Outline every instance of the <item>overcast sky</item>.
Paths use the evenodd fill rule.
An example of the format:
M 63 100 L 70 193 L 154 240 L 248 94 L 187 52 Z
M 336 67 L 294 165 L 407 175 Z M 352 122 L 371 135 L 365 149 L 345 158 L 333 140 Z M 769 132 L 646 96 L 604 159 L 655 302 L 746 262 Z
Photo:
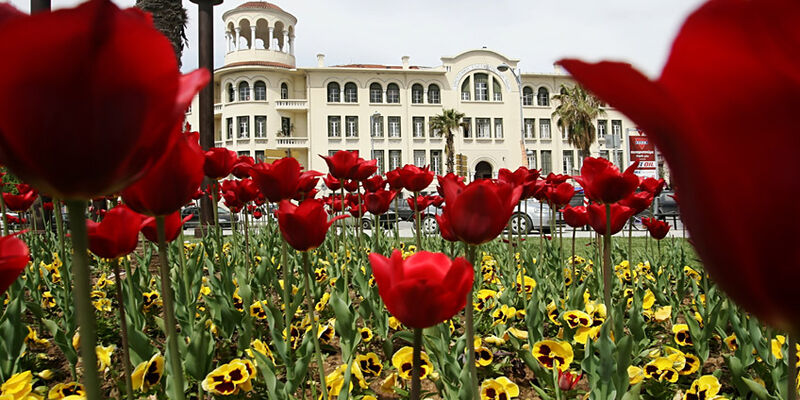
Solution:
M 701 0 L 462 0 L 407 0 L 400 2 L 372 0 L 284 0 L 274 2 L 299 20 L 296 29 L 296 54 L 298 66 L 315 66 L 317 53 L 326 53 L 326 64 L 368 63 L 399 65 L 401 56 L 410 55 L 412 65 L 436 66 L 441 64 L 440 58 L 483 46 L 519 60 L 523 72 L 553 72 L 552 64 L 562 57 L 578 57 L 588 60 L 614 59 L 628 61 L 650 76 L 659 76 L 671 44 L 685 17 L 701 4 Z M 190 18 L 188 29 L 189 44 L 183 55 L 183 70 L 197 68 L 197 5 L 185 0 Z M 227 0 L 215 9 L 215 65 L 221 66 L 225 49 L 222 13 L 247 0 Z M 53 8 L 70 7 L 81 0 L 52 0 Z M 25 11 L 29 11 L 29 0 L 11 0 L 12 4 Z M 122 7 L 134 5 L 136 0 L 113 0 Z

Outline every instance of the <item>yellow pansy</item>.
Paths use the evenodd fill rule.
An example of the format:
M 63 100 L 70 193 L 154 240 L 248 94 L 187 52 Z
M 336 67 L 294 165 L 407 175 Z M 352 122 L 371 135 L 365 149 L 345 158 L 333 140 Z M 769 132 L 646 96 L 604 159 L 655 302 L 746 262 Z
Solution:
M 663 322 L 667 320 L 671 317 L 672 307 L 668 305 L 669 306 L 665 306 L 657 308 L 653 316 L 656 322 Z
M 475 311 L 482 311 L 486 309 L 490 309 L 494 307 L 494 301 L 497 296 L 497 292 L 493 290 L 487 289 L 482 289 L 477 292 L 476 300 L 473 304 Z
M 679 374 L 674 368 L 674 361 L 667 357 L 659 357 L 646 364 L 643 370 L 645 377 L 662 381 L 672 382 L 673 383 L 677 381 Z
M 784 335 L 776 335 L 776 337 L 771 340 L 771 350 L 774 357 L 779 360 L 784 358 L 783 351 L 782 353 L 782 348 L 786 342 L 786 339 Z
M 563 315 L 563 319 L 572 330 L 578 327 L 592 327 L 592 317 L 588 314 L 582 311 L 578 310 L 568 310 Z
M 364 327 L 359 330 L 360 337 L 361 335 L 361 340 L 366 343 L 370 342 L 373 337 L 373 333 L 372 332 L 369 328 L 365 327 Z
M 134 390 L 146 392 L 159 383 L 163 375 L 164 365 L 164 358 L 160 352 L 153 355 L 150 360 L 138 364 L 131 375 Z
M 485 366 L 490 365 L 493 359 L 493 354 L 491 350 L 483 346 L 482 345 L 482 341 L 480 337 L 476 337 L 474 340 L 475 358 L 475 366 Z
M 481 400 L 507 400 L 519 396 L 519 387 L 507 378 L 503 376 L 495 379 L 488 379 L 483 381 L 480 388 L 480 392 Z
M 532 351 L 533 356 L 546 368 L 551 369 L 557 364 L 559 369 L 563 371 L 569 368 L 574 356 L 572 346 L 567 342 L 561 342 L 549 340 L 543 340 L 534 344 Z
M 355 362 L 359 369 L 365 376 L 376 377 L 380 376 L 382 369 L 382 364 L 377 354 L 373 352 L 370 352 L 364 355 L 356 355 Z
M 71 396 L 78 396 L 82 397 L 86 395 L 85 390 L 82 384 L 75 382 L 68 383 L 60 383 L 51 388 L 48 393 L 48 400 L 63 400 L 67 399 Z
M 410 375 L 412 370 L 412 358 L 413 350 L 411 346 L 406 346 L 396 351 L 392 358 L 392 364 L 398 371 L 399 376 L 403 379 L 410 379 Z M 424 378 L 433 371 L 433 365 L 431 364 L 427 354 L 423 351 L 421 351 L 420 356 L 421 360 L 420 379 Z
M 96 352 L 98 368 L 99 371 L 104 372 L 111 366 L 111 357 L 116 347 L 115 345 L 108 346 L 96 345 Z
M 688 324 L 677 324 L 672 327 L 672 331 L 674 334 L 674 338 L 675 342 L 682 346 L 692 346 L 693 344 L 689 331 Z
M 703 375 L 692 383 L 684 396 L 684 400 L 705 400 L 718 399 L 720 398 L 715 396 L 718 394 L 721 388 L 721 385 L 716 377 L 712 375 Z
M 256 301 L 250 305 L 249 310 L 250 316 L 251 316 L 260 320 L 264 320 L 268 317 L 264 308 L 267 304 L 266 301 Z
M 643 300 L 642 306 L 644 310 L 648 310 L 651 309 L 655 302 L 655 297 L 653 293 L 650 289 L 647 289 L 644 295 Z
M 330 298 L 330 293 L 326 292 L 325 292 L 321 298 L 319 302 L 317 302 L 315 306 L 315 310 L 319 313 L 320 312 L 326 307 Z
M 738 349 L 738 345 L 737 338 L 735 333 L 734 333 L 729 336 L 728 336 L 722 340 L 726 345 L 730 351 L 735 351 Z
M 25 371 L 13 375 L 0 386 L 0 399 L 6 399 L 15 400 L 26 399 L 33 389 L 32 384 L 32 375 L 31 371 Z
M 627 371 L 629 378 L 629 384 L 634 385 L 642 381 L 645 377 L 643 369 L 639 367 L 633 366 L 628 366 Z

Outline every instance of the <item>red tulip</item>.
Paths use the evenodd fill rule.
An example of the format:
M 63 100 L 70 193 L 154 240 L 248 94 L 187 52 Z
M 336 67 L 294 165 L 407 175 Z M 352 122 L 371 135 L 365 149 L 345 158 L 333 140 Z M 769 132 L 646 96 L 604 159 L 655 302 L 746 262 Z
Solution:
M 438 224 L 440 233 L 443 239 L 451 242 L 455 242 L 459 241 L 458 237 L 455 234 L 447 216 L 445 212 L 439 215 L 436 215 L 436 219 Z
M 286 199 L 291 199 L 295 194 L 297 189 L 301 171 L 301 167 L 299 163 L 295 158 L 290 157 L 286 157 L 275 161 L 271 164 L 264 163 L 260 163 L 251 168 L 250 173 L 260 190 L 269 201 L 276 203 Z
M 381 175 L 376 175 L 368 179 L 361 181 L 366 191 L 371 192 L 375 192 L 384 189 L 387 183 Z
M 390 259 L 375 252 L 370 254 L 369 258 L 380 295 L 390 313 L 407 326 L 420 329 L 432 326 L 451 318 L 466 306 L 466 296 L 473 284 L 474 274 L 472 265 L 462 257 L 452 260 L 444 254 L 421 251 L 404 260 L 399 250 L 394 250 Z
M 657 179 L 649 177 L 644 179 L 640 182 L 639 188 L 643 190 L 651 193 L 653 197 L 659 196 L 666 184 L 665 179 Z
M 252 179 L 243 179 L 241 180 L 227 180 L 223 181 L 221 186 L 223 194 L 223 198 L 232 202 L 233 203 L 240 203 L 243 205 L 255 200 L 259 193 L 259 191 L 255 183 Z
M 454 174 L 455 173 L 449 173 L 445 175 L 437 177 L 438 183 L 437 187 L 437 191 L 440 196 L 445 197 L 444 189 L 445 185 L 442 183 L 445 181 L 449 181 L 452 183 L 448 187 L 453 190 L 456 190 L 458 193 L 453 194 L 458 194 L 461 190 L 465 189 L 464 178 Z
M 545 195 L 549 203 L 554 205 L 558 208 L 569 203 L 572 198 L 574 194 L 574 188 L 571 184 L 566 182 L 561 183 L 556 185 L 548 185 L 545 191 Z
M 602 235 L 606 233 L 607 226 L 606 207 L 602 204 L 591 204 L 586 206 L 589 220 L 589 225 L 598 233 Z M 618 233 L 624 226 L 628 219 L 634 215 L 634 210 L 616 203 L 610 205 L 611 215 L 610 235 Z
M 559 369 L 557 382 L 560 390 L 565 391 L 569 391 L 574 390 L 579 382 L 583 376 L 583 374 L 572 373 L 570 370 L 564 371 Z
M 332 191 L 338 191 L 341 187 L 341 181 L 334 177 L 330 174 L 328 174 L 323 177 L 323 181 L 326 186 L 327 187 Z
M 434 198 L 431 196 L 424 196 L 420 195 L 415 198 L 411 197 L 407 198 L 406 201 L 409 206 L 411 210 L 415 210 L 421 213 L 429 206 L 433 204 Z
M 322 173 L 312 170 L 307 171 L 303 171 L 299 176 L 296 191 L 301 194 L 311 193 L 316 187 L 319 180 L 319 176 L 323 175 Z
M 570 180 L 571 176 L 563 174 L 555 174 L 551 172 L 552 173 L 549 173 L 545 179 L 548 184 L 553 185 L 557 185 L 566 182 L 569 178 Z
M 653 193 L 646 191 L 641 191 L 643 192 L 634 193 L 619 201 L 619 204 L 633 209 L 635 215 L 649 208 L 652 203 L 653 199 Z
M 643 218 L 642 223 L 648 230 L 651 236 L 655 239 L 660 240 L 664 238 L 668 233 L 670 229 L 670 225 L 667 223 L 654 218 Z
M 407 190 L 413 192 L 419 192 L 428 187 L 432 181 L 434 177 L 433 171 L 430 171 L 428 166 L 420 168 L 412 164 L 408 164 L 399 170 L 400 176 L 403 183 L 403 187 Z
M 359 163 L 358 151 L 351 151 L 341 150 L 336 152 L 333 156 L 321 156 L 326 162 L 329 168 L 329 174 L 338 179 L 351 179 L 351 172 Z
M 562 210 L 563 216 L 566 224 L 574 228 L 580 228 L 589 224 L 589 218 L 586 207 L 582 206 L 572 207 L 573 206 L 568 206 Z
M 370 160 L 359 159 L 358 163 L 353 167 L 350 174 L 350 178 L 357 181 L 363 181 L 373 175 L 377 170 L 377 160 L 374 159 Z
M 180 217 L 180 211 L 164 216 L 165 232 L 165 242 L 169 243 L 175 240 L 178 236 L 182 228 L 184 223 L 191 219 L 192 215 L 188 215 L 182 219 Z M 155 218 L 148 218 L 142 227 L 141 231 L 144 235 L 146 239 L 154 243 L 158 243 L 157 226 Z
M 461 240 L 469 244 L 477 245 L 492 240 L 500 234 L 506 226 L 520 198 L 523 188 L 519 186 L 515 187 L 505 183 L 482 180 L 475 181 L 462 189 L 455 182 L 446 180 L 442 182 L 446 205 L 444 212 L 452 226 L 454 234 Z
M 373 215 L 381 215 L 387 212 L 397 193 L 396 191 L 389 191 L 382 189 L 372 192 L 367 192 L 364 196 L 364 204 L 366 205 L 366 209 Z
M 528 168 L 524 166 L 520 166 L 518 169 L 513 172 L 506 168 L 500 168 L 498 171 L 498 181 L 505 182 L 516 186 L 519 185 L 523 185 L 528 178 Z
M 358 204 L 354 203 L 349 206 L 348 212 L 355 218 L 359 218 L 357 217 L 362 216 L 367 212 L 367 208 L 365 204 Z
M 286 200 L 281 201 L 276 214 L 278 219 L 280 229 L 283 236 L 290 246 L 299 251 L 307 251 L 319 247 L 324 240 L 329 228 L 334 221 L 347 217 L 342 215 L 329 220 L 322 201 L 315 199 L 306 199 L 297 206 Z
M 403 181 L 400 172 L 400 168 L 390 171 L 386 172 L 386 179 L 390 189 L 393 190 L 399 190 L 403 188 Z
M 444 199 L 443 197 L 438 195 L 433 195 L 435 196 L 430 196 L 432 205 L 437 208 L 441 208 L 444 204 Z
M 16 189 L 17 187 L 18 194 L 23 195 L 27 194 L 30 192 L 34 193 L 34 195 L 38 195 L 38 191 L 30 185 L 23 183 L 19 183 L 15 184 Z
M 217 180 L 226 177 L 231 174 L 232 171 L 238 160 L 237 154 L 233 151 L 223 148 L 212 148 L 205 152 L 204 172 L 209 178 Z
M 697 251 L 714 281 L 745 309 L 779 330 L 800 332 L 800 297 L 796 295 L 800 272 L 797 222 L 800 216 L 796 203 L 800 179 L 796 151 L 800 144 L 797 128 L 796 110 L 800 107 L 800 83 L 798 79 L 797 44 L 800 3 L 787 0 L 755 1 L 709 1 L 688 18 L 672 46 L 669 58 L 659 78 L 654 82 L 627 64 L 606 62 L 593 65 L 568 59 L 561 62 L 582 85 L 632 119 L 657 146 L 671 170 L 671 178 L 680 196 L 681 214 Z M 754 146 L 753 138 L 760 132 L 770 133 L 768 137 Z M 768 210 L 780 210 L 780 217 L 770 218 Z M 754 117 L 743 117 L 743 110 Z
M 106 213 L 102 221 L 98 223 L 91 220 L 86 220 L 89 242 L 89 249 L 95 254 L 100 257 L 112 259 L 124 256 L 132 252 L 137 248 L 139 233 L 145 218 L 140 214 L 131 210 L 125 205 L 118 205 Z
M 255 165 L 255 160 L 251 157 L 246 155 L 242 155 L 238 157 L 238 158 L 231 172 L 234 176 L 240 179 L 250 178 L 249 170 Z
M 13 235 L 0 237 L 0 295 L 2 295 L 21 273 L 30 260 L 29 250 L 25 243 Z
M 263 213 L 259 210 L 255 210 L 252 215 L 253 215 L 254 218 L 258 220 L 259 219 L 263 217 Z
M 52 201 L 48 202 L 45 202 L 42 204 L 43 210 L 48 211 L 53 211 L 54 209 L 54 205 Z
M 624 173 L 620 173 L 619 169 L 611 162 L 603 158 L 586 157 L 584 160 L 580 175 L 573 178 L 584 188 L 585 196 L 594 201 L 600 203 L 614 203 L 632 194 L 639 184 L 639 179 L 633 172 L 638 164 L 638 161 L 631 165 Z
M 359 185 L 359 181 L 355 180 L 342 180 L 342 185 L 347 192 L 354 192 L 358 190 Z
M 204 155 L 198 141 L 198 132 L 184 133 L 175 132 L 179 137 L 168 152 L 141 178 L 122 192 L 123 201 L 132 209 L 140 213 L 148 215 L 167 215 L 181 209 L 181 207 L 190 202 L 203 180 Z
M 4 202 L 9 210 L 17 212 L 24 212 L 28 210 L 36 199 L 37 195 L 34 191 L 30 191 L 25 194 L 15 195 L 8 193 L 2 193 L 2 197 Z
M 75 8 L 25 15 L 5 6 L 0 11 L 0 54 L 14 54 L 13 58 L 0 64 L 0 110 L 0 161 L 20 177 L 45 192 L 63 199 L 86 199 L 121 190 L 144 174 L 165 152 L 174 138 L 168 133 L 182 124 L 185 111 L 196 92 L 208 82 L 209 73 L 202 69 L 182 77 L 179 73 L 172 45 L 152 24 L 152 19 L 137 9 L 121 10 L 110 1 L 91 0 Z M 28 96 L 20 93 L 37 93 L 46 95 Z M 44 118 L 41 110 L 49 110 Z

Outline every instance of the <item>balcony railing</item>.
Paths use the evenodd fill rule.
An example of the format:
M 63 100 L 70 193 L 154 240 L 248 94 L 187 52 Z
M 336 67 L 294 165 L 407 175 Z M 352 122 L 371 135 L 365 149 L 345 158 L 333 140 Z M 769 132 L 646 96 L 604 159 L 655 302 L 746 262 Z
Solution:
M 304 148 L 308 147 L 308 138 L 295 137 L 283 138 L 280 137 L 276 139 L 276 148 Z
M 278 110 L 308 110 L 308 101 L 304 99 L 285 99 L 281 100 L 275 100 L 275 108 Z
M 214 114 L 221 114 L 222 112 L 222 105 L 221 103 L 219 104 L 215 104 L 214 107 Z

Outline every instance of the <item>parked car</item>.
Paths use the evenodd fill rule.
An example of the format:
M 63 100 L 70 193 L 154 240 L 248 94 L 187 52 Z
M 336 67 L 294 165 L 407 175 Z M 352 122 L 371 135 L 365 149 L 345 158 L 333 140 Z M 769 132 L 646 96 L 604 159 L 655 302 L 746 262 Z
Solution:
M 660 216 L 671 216 L 679 214 L 679 210 L 677 202 L 671 197 L 675 193 L 672 191 L 663 191 L 656 200 L 657 204 L 656 207 L 656 213 Z
M 184 228 L 194 228 L 200 226 L 199 206 L 186 206 L 181 211 L 181 219 L 191 214 L 192 218 L 185 223 Z M 238 221 L 238 217 L 236 215 L 232 215 L 230 211 L 224 208 L 218 206 L 218 217 L 219 223 L 222 228 L 232 228 L 232 221 Z
M 391 229 L 394 227 L 395 219 L 395 213 L 392 211 L 388 211 L 388 212 L 379 216 L 379 222 L 382 228 L 387 229 Z M 374 223 L 374 217 L 371 213 L 367 212 L 363 215 L 360 222 L 363 230 L 371 230 Z M 356 218 L 351 216 L 344 219 L 347 226 L 354 226 L 357 222 L 358 218 Z M 348 212 L 347 215 L 351 215 Z
M 540 202 L 532 197 L 522 202 L 521 211 L 515 210 L 511 218 L 511 232 L 514 234 L 526 234 L 531 232 L 540 230 L 549 231 L 552 223 L 551 209 L 547 203 L 541 203 L 540 209 Z M 559 215 L 556 222 L 557 224 L 562 222 L 560 215 Z

